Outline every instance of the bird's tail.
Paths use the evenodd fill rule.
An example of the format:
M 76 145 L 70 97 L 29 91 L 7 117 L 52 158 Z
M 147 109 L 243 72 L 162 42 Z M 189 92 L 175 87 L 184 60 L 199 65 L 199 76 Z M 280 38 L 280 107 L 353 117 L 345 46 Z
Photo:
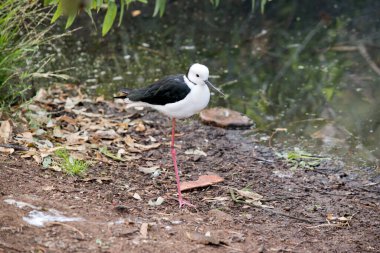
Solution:
M 124 88 L 119 91 L 124 94 L 118 96 L 114 96 L 115 100 L 117 98 L 125 99 L 129 97 L 128 96 L 131 90 L 126 88 Z

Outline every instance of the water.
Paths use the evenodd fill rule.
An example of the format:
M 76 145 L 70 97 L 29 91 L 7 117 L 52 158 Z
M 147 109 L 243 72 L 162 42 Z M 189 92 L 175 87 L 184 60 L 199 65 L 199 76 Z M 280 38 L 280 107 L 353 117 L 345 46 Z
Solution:
M 53 69 L 75 68 L 65 72 L 77 79 L 77 83 L 85 83 L 89 92 L 99 95 L 104 94 L 109 98 L 121 87 L 136 87 L 143 86 L 165 75 L 176 73 L 185 73 L 191 63 L 198 62 L 208 65 L 212 76 L 211 81 L 221 87 L 228 95 L 225 99 L 217 96 L 212 97 L 212 104 L 228 107 L 245 113 L 256 121 L 257 129 L 251 134 L 264 133 L 270 135 L 278 128 L 286 128 L 287 132 L 277 132 L 272 140 L 274 146 L 279 145 L 291 148 L 297 145 L 311 153 L 332 155 L 347 159 L 359 166 L 372 166 L 379 163 L 380 153 L 379 141 L 380 137 L 380 73 L 376 73 L 376 67 L 380 67 L 380 1 L 356 1 L 344 1 L 272 1 L 267 5 L 264 15 L 251 12 L 250 1 L 234 3 L 222 2 L 218 9 L 213 9 L 208 1 L 177 1 L 169 3 L 164 18 L 152 18 L 152 6 L 135 5 L 129 10 L 140 9 L 142 14 L 134 18 L 129 14 L 120 27 L 115 27 L 107 37 L 101 38 L 99 24 L 97 31 L 84 14 L 75 25 L 85 28 L 47 48 L 46 53 L 53 53 L 55 58 L 48 68 Z

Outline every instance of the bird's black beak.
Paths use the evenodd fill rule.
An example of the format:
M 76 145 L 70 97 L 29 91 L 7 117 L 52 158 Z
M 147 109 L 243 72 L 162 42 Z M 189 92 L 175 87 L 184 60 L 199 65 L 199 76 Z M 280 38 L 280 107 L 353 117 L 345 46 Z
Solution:
M 224 96 L 226 95 L 219 89 L 214 86 L 210 81 L 206 80 L 205 79 L 205 83 L 211 88 L 212 88 Z

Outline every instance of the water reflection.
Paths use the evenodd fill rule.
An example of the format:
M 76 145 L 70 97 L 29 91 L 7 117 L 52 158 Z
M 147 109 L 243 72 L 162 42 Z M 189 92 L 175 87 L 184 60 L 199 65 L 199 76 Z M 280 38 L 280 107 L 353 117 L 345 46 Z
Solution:
M 213 103 L 244 112 L 254 119 L 259 130 L 270 133 L 277 127 L 288 128 L 290 134 L 278 136 L 274 142 L 305 146 L 316 152 L 333 152 L 340 156 L 348 156 L 356 160 L 375 162 L 380 156 L 380 148 L 378 142 L 380 138 L 379 87 L 380 76 L 375 67 L 380 65 L 380 17 L 377 12 L 380 8 L 380 1 L 351 1 L 337 4 L 330 1 L 271 1 L 264 15 L 251 14 L 249 1 L 234 3 L 223 2 L 218 9 L 212 10 L 208 1 L 176 1 L 168 4 L 167 15 L 160 19 L 151 17 L 151 6 L 142 8 L 142 14 L 136 17 L 128 17 L 120 27 L 116 27 L 106 38 L 100 38 L 100 31 L 96 31 L 88 18 L 82 17 L 77 25 L 85 28 L 48 49 L 61 55 L 49 66 L 54 69 L 72 66 L 77 67 L 69 73 L 88 85 L 88 91 L 110 96 L 123 86 L 134 87 L 142 86 L 164 75 L 185 71 L 192 62 L 200 62 L 209 66 L 214 82 L 228 94 L 227 98 L 214 98 Z M 141 9 L 138 4 L 130 10 Z

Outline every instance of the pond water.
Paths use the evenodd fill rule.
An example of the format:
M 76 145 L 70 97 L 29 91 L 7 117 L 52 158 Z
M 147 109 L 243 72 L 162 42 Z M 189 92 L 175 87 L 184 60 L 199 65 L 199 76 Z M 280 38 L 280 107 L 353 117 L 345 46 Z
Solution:
M 380 153 L 380 1 L 325 1 L 270 1 L 266 6 L 265 13 L 251 12 L 250 1 L 221 1 L 219 8 L 213 8 L 208 1 L 175 1 L 168 4 L 164 18 L 152 18 L 153 6 L 132 5 L 120 27 L 114 27 L 106 37 L 102 38 L 100 24 L 94 25 L 86 15 L 82 15 L 74 24 L 82 29 L 48 47 L 45 52 L 55 56 L 47 68 L 53 70 L 71 68 L 65 72 L 76 79 L 76 83 L 86 83 L 89 92 L 110 97 L 121 87 L 138 87 L 143 86 L 165 75 L 185 72 L 192 63 L 199 62 L 209 66 L 211 76 L 210 80 L 228 94 L 225 98 L 213 96 L 211 104 L 227 107 L 245 113 L 256 122 L 256 129 L 250 134 L 267 143 L 267 138 L 263 138 L 264 133 L 268 136 L 273 135 L 272 144 L 291 148 L 295 146 L 314 154 L 339 156 L 362 168 L 374 167 L 378 168 Z M 136 10 L 140 10 L 142 14 L 132 17 L 131 13 Z M 62 31 L 62 23 L 56 26 L 57 33 Z M 288 131 L 279 131 L 273 134 L 279 127 Z M 94 18 L 98 24 L 101 18 Z

